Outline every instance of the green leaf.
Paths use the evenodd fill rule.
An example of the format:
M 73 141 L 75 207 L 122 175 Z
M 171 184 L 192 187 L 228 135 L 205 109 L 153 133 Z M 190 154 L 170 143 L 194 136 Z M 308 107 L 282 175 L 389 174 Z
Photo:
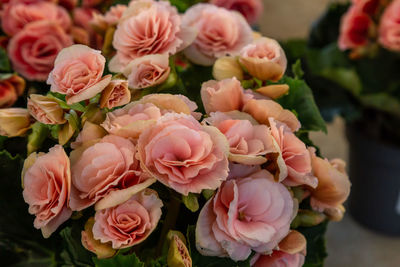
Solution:
M 66 227 L 60 232 L 60 236 L 62 237 L 65 250 L 61 253 L 61 257 L 64 261 L 64 264 L 72 266 L 80 266 L 85 267 L 92 266 L 92 262 L 91 259 L 93 254 L 91 253 L 82 246 L 81 239 L 81 232 L 77 224 L 72 227 Z
M 183 203 L 190 211 L 195 212 L 199 209 L 198 196 L 192 193 L 189 193 L 188 196 L 182 195 L 182 201 Z
M 40 149 L 43 143 L 47 137 L 49 132 L 49 128 L 44 124 L 39 122 L 37 122 L 33 124 L 32 128 L 32 132 L 28 137 L 28 142 L 27 146 L 28 154 L 29 154 L 36 151 Z
M 295 76 L 296 79 L 302 79 L 304 75 L 304 71 L 302 69 L 301 65 L 301 61 L 299 58 L 292 66 L 292 71 Z
M 134 254 L 126 255 L 118 254 L 117 256 L 107 259 L 103 259 L 93 258 L 93 262 L 94 262 L 96 267 L 127 267 L 125 266 L 134 267 L 145 267 L 144 263 L 140 261 L 138 257 Z
M 325 240 L 324 236 L 327 228 L 327 222 L 325 222 L 313 227 L 302 227 L 295 229 L 302 233 L 306 237 L 307 241 L 307 254 L 305 263 L 302 267 L 323 267 L 324 260 L 327 256 Z
M 5 49 L 0 47 L 0 71 L 6 72 L 10 72 L 11 70 L 9 59 L 8 59 L 6 50 Z
M 230 267 L 250 267 L 250 261 L 253 256 L 253 253 L 246 261 L 241 261 L 235 262 L 229 258 L 213 257 L 209 257 L 201 255 L 197 250 L 195 244 L 195 226 L 189 226 L 187 230 L 187 235 L 188 249 L 192 259 L 192 263 L 193 267 L 219 267 L 223 266 Z
M 291 78 L 289 77 L 285 77 L 279 82 L 289 85 L 290 89 L 288 94 L 282 97 L 277 100 L 283 107 L 287 109 L 296 111 L 302 126 L 302 130 L 311 131 L 322 131 L 327 132 L 325 122 L 322 117 L 316 104 L 311 90 L 305 82 L 306 81 Z
M 361 95 L 360 98 L 361 102 L 366 106 L 374 108 L 385 111 L 392 114 L 396 115 L 400 117 L 400 101 L 396 99 L 392 96 L 383 92 L 381 93 L 371 94 L 365 95 Z

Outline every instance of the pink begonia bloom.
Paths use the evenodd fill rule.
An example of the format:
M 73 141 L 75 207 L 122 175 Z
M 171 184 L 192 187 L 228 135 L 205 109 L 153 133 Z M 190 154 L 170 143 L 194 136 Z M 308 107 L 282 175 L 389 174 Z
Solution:
M 138 244 L 144 241 L 155 229 L 160 219 L 162 213 L 161 208 L 163 204 L 159 198 L 156 191 L 149 189 L 144 189 L 144 190 L 134 195 L 127 201 L 117 206 L 110 208 L 97 211 L 95 215 L 95 222 L 93 226 L 93 235 L 95 239 L 99 240 L 103 243 L 111 242 L 113 249 L 120 249 L 130 247 Z
M 24 27 L 21 31 L 11 38 L 7 48 L 8 54 L 15 71 L 22 75 L 29 80 L 45 81 L 53 67 L 57 54 L 64 48 L 73 44 L 71 37 L 56 23 L 44 20 L 30 23 Z
M 107 107 L 109 109 L 125 105 L 129 103 L 131 99 L 131 93 L 128 87 L 128 81 L 123 79 L 113 79 L 109 84 L 102 92 L 102 94 L 100 100 L 100 107 L 103 108 Z
M 140 136 L 138 142 L 138 152 L 143 168 L 147 170 L 160 182 L 180 193 L 186 195 L 190 193 L 200 193 L 204 189 L 217 189 L 228 176 L 228 161 L 229 145 L 224 135 L 215 127 L 202 125 L 190 115 L 172 113 L 168 113 L 158 120 L 156 125 L 145 130 Z
M 341 50 L 345 50 L 350 49 L 361 47 L 367 45 L 369 41 L 368 38 L 370 28 L 372 24 L 372 20 L 368 14 L 364 13 L 360 7 L 356 5 L 352 5 L 349 9 L 346 14 L 342 17 L 340 29 L 340 33 L 338 41 L 338 45 Z
M 261 170 L 261 166 L 259 165 L 246 165 L 238 163 L 230 162 L 229 165 L 229 174 L 227 180 L 232 179 L 242 178 L 243 177 L 247 177 L 254 173 L 255 173 Z
M 113 45 L 117 52 L 116 56 L 112 59 L 109 65 L 109 69 L 113 72 L 121 72 L 133 59 L 147 55 L 158 54 L 163 54 L 172 55 L 180 51 L 189 45 L 194 40 L 196 33 L 193 29 L 182 25 L 180 16 L 175 7 L 171 6 L 168 1 L 160 1 L 160 2 L 144 0 L 140 0 L 131 2 L 127 10 L 125 11 L 114 35 Z
M 285 72 L 287 67 L 287 59 L 284 51 L 280 45 L 276 40 L 264 37 L 260 37 L 262 38 L 257 39 L 252 43 L 246 46 L 241 50 L 239 60 L 251 75 L 259 79 L 264 80 L 270 80 L 277 81 L 281 79 Z
M 208 201 L 202 209 L 199 216 L 196 227 L 196 246 L 198 251 L 205 256 L 211 256 L 228 257 L 236 261 L 247 259 L 250 255 L 252 250 L 265 254 L 271 252 L 288 233 L 290 229 L 290 224 L 294 216 L 296 209 L 292 196 L 286 187 L 280 183 L 275 182 L 273 176 L 267 170 L 263 170 L 244 178 L 232 179 L 223 183 L 214 197 Z
M 290 254 L 285 252 L 279 251 L 275 251 L 270 255 L 256 255 L 257 259 L 255 263 L 250 266 L 255 267 L 302 267 L 305 261 L 305 257 L 304 255 L 300 253 Z
M 109 75 L 102 77 L 105 65 L 105 58 L 101 55 L 101 51 L 95 50 L 83 45 L 74 45 L 64 49 L 58 54 L 54 64 L 54 68 L 48 77 L 47 84 L 51 85 L 50 91 L 65 94 L 68 105 L 92 98 L 103 90 L 111 82 L 111 75 Z
M 128 83 L 130 88 L 136 89 L 140 89 L 160 84 L 167 80 L 170 73 L 169 61 L 169 57 L 165 54 L 156 54 L 152 55 L 148 55 L 132 60 L 123 71 L 124 75 L 128 78 Z
M 209 118 L 205 119 L 209 124 L 217 128 L 225 135 L 228 140 L 230 148 L 229 160 L 231 161 L 248 165 L 257 165 L 265 163 L 267 159 L 265 156 L 269 153 L 275 153 L 277 152 L 275 147 L 273 138 L 268 127 L 265 125 L 259 125 L 250 115 L 236 111 L 225 113 L 219 112 L 211 113 Z
M 103 209 L 117 205 L 129 199 L 132 195 L 153 183 L 153 179 L 148 179 L 148 175 L 142 171 L 139 161 L 136 158 L 136 147 L 132 142 L 124 138 L 112 135 L 108 135 L 91 145 L 85 144 L 71 153 L 72 186 L 71 191 L 70 206 L 72 210 L 82 210 L 96 203 L 96 209 Z
M 90 23 L 93 18 L 94 15 L 96 14 L 100 14 L 98 10 L 97 9 L 87 8 L 75 8 L 73 11 L 73 21 L 75 25 L 83 28 L 88 31 L 92 31 L 91 25 Z
M 72 212 L 68 207 L 68 200 L 70 195 L 71 181 L 70 162 L 68 157 L 60 145 L 56 145 L 55 147 L 51 148 L 47 154 L 41 153 L 37 154 L 33 153 L 25 160 L 23 174 L 23 187 L 24 185 L 23 195 L 25 202 L 29 204 L 29 213 L 35 215 L 34 227 L 41 230 L 44 237 L 47 238 L 64 222 L 71 216 Z
M 400 51 L 400 0 L 395 0 L 386 8 L 381 18 L 379 30 L 379 43 L 387 49 L 394 51 Z
M 330 161 L 320 158 L 315 155 L 315 149 L 310 149 L 311 159 L 313 171 L 318 180 L 318 186 L 313 190 L 311 190 L 311 196 L 310 203 L 313 209 L 327 214 L 330 218 L 330 219 L 338 221 L 342 219 L 345 210 L 343 204 L 347 199 L 350 193 L 351 184 L 348 176 L 345 170 L 345 162 L 339 159 L 335 159 Z
M 318 179 L 312 175 L 311 158 L 306 146 L 285 124 L 270 118 L 270 123 L 271 133 L 274 139 L 275 139 L 281 150 L 283 159 L 287 167 L 288 175 L 283 181 L 284 185 L 291 186 L 307 185 L 313 188 L 316 188 L 318 184 Z
M 193 111 L 197 109 L 197 105 L 186 97 L 182 95 L 158 94 L 153 94 L 143 97 L 141 100 L 133 102 L 122 108 L 106 114 L 106 119 L 101 125 L 111 134 L 112 134 L 132 139 L 137 139 L 141 133 L 147 128 L 155 124 L 158 119 L 164 114 L 171 112 L 197 115 Z
M 128 9 L 126 5 L 117 4 L 119 5 L 112 6 L 105 14 L 94 13 L 93 16 L 92 20 L 90 22 L 91 25 L 103 31 L 107 30 L 108 27 L 117 25 L 126 9 Z
M 381 0 L 352 0 L 353 5 L 355 5 L 359 7 L 363 12 L 370 15 L 374 15 L 377 11 L 380 4 Z
M 200 65 L 211 66 L 217 58 L 228 55 L 238 55 L 243 47 L 252 42 L 253 38 L 251 28 L 241 14 L 236 12 L 227 10 L 210 4 L 196 4 L 188 9 L 183 16 L 182 21 L 185 26 L 197 28 L 198 33 L 197 38 L 189 47 L 185 49 L 185 55 L 193 62 Z
M 201 97 L 204 108 L 207 114 L 218 111 L 223 112 L 227 112 L 237 110 L 241 110 L 247 100 L 247 98 L 251 99 L 253 96 L 244 93 L 244 91 L 239 80 L 234 77 L 234 78 L 225 79 L 220 81 L 211 80 L 203 83 L 201 89 Z
M 221 7 L 231 10 L 237 11 L 243 15 L 250 24 L 255 24 L 258 20 L 263 11 L 263 4 L 261 0 L 211 0 L 210 3 L 215 5 Z
M 31 4 L 17 3 L 13 3 L 6 5 L 3 11 L 1 20 L 3 29 L 6 34 L 11 35 L 15 35 L 20 31 L 28 24 L 35 21 L 47 20 L 58 24 L 66 31 L 70 28 L 71 24 L 71 20 L 69 15 L 67 11 L 62 7 L 50 2 L 38 2 Z

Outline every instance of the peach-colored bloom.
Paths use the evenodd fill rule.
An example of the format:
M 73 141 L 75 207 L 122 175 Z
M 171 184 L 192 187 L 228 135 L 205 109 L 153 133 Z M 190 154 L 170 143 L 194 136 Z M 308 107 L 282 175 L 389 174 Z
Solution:
M 140 89 L 160 84 L 167 80 L 170 73 L 169 60 L 168 55 L 164 54 L 155 54 L 153 55 L 148 55 L 132 60 L 124 70 L 123 73 L 128 79 L 129 87 L 135 89 Z
M 245 178 L 232 179 L 223 183 L 214 197 L 207 202 L 201 211 L 199 217 L 196 227 L 196 247 L 201 254 L 208 256 L 217 256 L 224 257 L 228 256 L 235 261 L 247 259 L 253 249 L 255 252 L 267 254 L 272 251 L 284 237 L 288 234 L 295 209 L 295 205 L 291 195 L 287 188 L 283 185 L 274 181 L 272 174 L 264 169 Z
M 82 129 L 74 142 L 71 143 L 71 147 L 72 149 L 76 149 L 83 145 L 87 144 L 88 142 L 92 142 L 98 140 L 99 140 L 104 137 L 107 133 L 102 127 L 87 120 L 84 124 Z
M 346 14 L 342 17 L 340 29 L 340 33 L 338 41 L 338 45 L 341 50 L 344 50 L 356 48 L 364 46 L 368 44 L 368 38 L 370 26 L 372 25 L 372 20 L 358 5 L 354 5 L 349 8 Z
M 100 101 L 100 107 L 102 108 L 106 107 L 110 109 L 114 108 L 115 107 L 122 106 L 129 103 L 131 98 L 131 94 L 128 88 L 128 82 L 127 80 L 115 79 L 117 80 L 112 80 L 102 93 Z
M 276 121 L 272 118 L 270 118 L 270 123 L 271 133 L 281 150 L 282 156 L 288 171 L 288 175 L 284 181 L 283 179 L 283 183 L 288 186 L 292 186 L 307 185 L 314 188 L 318 186 L 318 182 L 317 178 L 312 175 L 311 158 L 306 146 L 285 124 Z
M 107 28 L 113 26 L 117 25 L 126 9 L 128 9 L 126 5 L 117 4 L 119 5 L 112 6 L 105 14 L 94 13 L 92 19 L 89 23 L 97 30 L 99 30 L 103 32 L 107 30 Z
M 36 21 L 28 24 L 10 40 L 7 50 L 14 69 L 19 73 L 30 80 L 45 81 L 53 67 L 57 54 L 65 47 L 72 45 L 72 40 L 58 24 L 50 21 Z
M 197 109 L 197 105 L 184 96 L 182 95 L 158 94 L 153 94 L 143 97 L 141 100 L 133 102 L 120 109 L 107 113 L 106 119 L 101 125 L 111 134 L 133 139 L 137 139 L 143 130 L 155 124 L 158 119 L 164 114 L 170 112 L 189 114 L 193 114 L 193 111 Z
M 47 84 L 51 85 L 50 91 L 57 92 L 66 95 L 66 99 L 68 104 L 79 102 L 93 97 L 104 89 L 111 82 L 111 75 L 109 75 L 102 77 L 105 65 L 105 58 L 102 56 L 100 51 L 95 50 L 83 45 L 73 45 L 73 46 L 63 49 L 58 55 L 55 61 L 54 68 L 48 77 Z
M 228 55 L 237 55 L 243 47 L 252 42 L 252 31 L 247 22 L 241 14 L 236 12 L 227 10 L 210 4 L 196 4 L 187 10 L 182 19 L 183 25 L 195 27 L 198 31 L 198 35 L 194 42 L 185 50 L 185 55 L 194 63 L 207 66 L 211 66 L 217 58 Z
M 335 159 L 330 161 L 320 158 L 315 155 L 315 150 L 310 149 L 311 159 L 313 171 L 318 180 L 318 186 L 313 190 L 311 190 L 311 196 L 310 203 L 313 209 L 327 214 L 330 218 L 330 219 L 338 221 L 342 219 L 344 212 L 344 208 L 342 204 L 346 201 L 350 193 L 351 184 L 345 170 L 345 162 L 339 159 Z
M 272 267 L 302 267 L 305 261 L 305 257 L 302 253 L 291 254 L 276 250 L 270 255 L 259 255 L 257 261 L 251 266 L 254 267 L 267 267 L 265 266 Z
M 235 57 L 223 56 L 225 57 L 218 58 L 215 62 L 213 66 L 213 77 L 217 80 L 222 80 L 231 78 L 235 77 L 240 81 L 244 79 L 244 72 L 238 61 L 239 60 Z
M 11 137 L 21 136 L 25 134 L 30 127 L 31 123 L 29 111 L 27 109 L 19 108 L 2 108 L 0 111 L 0 135 Z
M 385 10 L 381 18 L 379 30 L 379 43 L 387 49 L 394 51 L 400 51 L 400 0 L 394 0 L 390 4 Z
M 93 144 L 84 144 L 79 148 L 71 152 L 71 156 L 72 183 L 70 204 L 71 210 L 81 210 L 96 203 L 96 209 L 100 209 L 114 206 L 123 202 L 130 198 L 130 196 L 151 184 L 151 179 L 141 170 L 139 161 L 136 158 L 136 146 L 130 141 L 119 136 L 108 135 Z
M 17 3 L 13 3 L 6 5 L 3 11 L 1 20 L 3 31 L 9 35 L 15 35 L 20 31 L 28 24 L 35 21 L 47 20 L 59 24 L 64 30 L 68 30 L 71 25 L 71 20 L 66 10 L 62 7 L 50 2 L 39 2 L 31 4 Z
M 246 100 L 244 92 L 240 82 L 235 78 L 226 79 L 219 81 L 213 81 L 215 80 L 208 81 L 202 84 L 201 91 L 201 96 L 202 100 L 206 113 L 216 112 L 217 111 L 225 112 L 237 110 L 241 110 Z
M 158 1 L 139 0 L 131 2 L 128 8 L 124 13 L 122 19 L 118 25 L 114 36 L 113 45 L 117 51 L 117 55 L 112 59 L 109 65 L 110 70 L 114 72 L 119 72 L 133 59 L 147 55 L 158 54 L 163 54 L 172 55 L 183 49 L 191 43 L 195 37 L 195 33 L 191 28 L 182 26 L 181 22 L 181 18 L 175 7 L 171 6 L 168 1 Z
M 86 223 L 85 224 L 84 231 L 81 232 L 81 242 L 84 247 L 88 250 L 96 254 L 96 256 L 100 259 L 106 258 L 110 258 L 115 255 L 117 251 L 113 249 L 110 243 L 102 243 L 94 238 L 93 233 L 94 217 L 90 217 Z
M 263 4 L 261 0 L 211 0 L 211 3 L 218 6 L 223 7 L 230 10 L 234 10 L 240 12 L 246 19 L 250 24 L 255 24 L 262 13 L 263 9 Z
M 160 182 L 182 194 L 187 195 L 191 192 L 194 193 L 199 193 L 204 189 L 217 189 L 228 176 L 228 160 L 229 146 L 225 137 L 216 127 L 202 125 L 195 119 L 191 115 L 168 113 L 158 120 L 156 125 L 145 130 L 140 136 L 138 142 L 138 152 L 143 167 L 147 170 Z
M 23 195 L 25 202 L 29 204 L 29 213 L 35 215 L 34 227 L 42 230 L 42 233 L 45 238 L 49 237 L 57 228 L 71 216 L 72 212 L 67 205 L 70 194 L 71 181 L 70 164 L 68 157 L 61 146 L 57 145 L 49 150 L 48 154 L 39 154 L 33 153 L 25 161 L 23 174 L 23 182 L 24 188 Z
M 276 81 L 280 79 L 284 74 L 286 70 L 287 64 L 287 59 L 285 53 L 282 48 L 277 41 L 266 37 L 262 37 L 255 40 L 253 43 L 246 46 L 241 50 L 240 57 L 240 61 L 250 74 L 255 77 L 262 80 L 271 80 Z
M 230 150 L 229 160 L 247 165 L 253 165 L 262 164 L 267 161 L 266 155 L 269 153 L 275 153 L 277 152 L 275 148 L 273 138 L 268 127 L 265 125 L 259 125 L 251 116 L 246 113 L 237 112 L 233 111 L 233 112 L 224 113 L 220 112 L 211 113 L 209 118 L 206 119 L 206 121 L 220 130 L 225 135 L 229 142 Z
M 52 98 L 46 96 L 35 94 L 31 94 L 28 99 L 27 107 L 31 115 L 38 121 L 45 124 L 62 124 L 66 122 L 63 110 L 60 106 L 57 101 Z
M 288 110 L 283 108 L 280 104 L 272 100 L 262 99 L 249 99 L 244 105 L 242 110 L 247 113 L 251 115 L 260 123 L 264 124 L 269 125 L 269 118 L 273 118 L 279 121 L 284 123 L 293 131 L 297 131 L 301 127 L 300 123 L 297 118 L 292 112 Z
M 94 238 L 99 240 L 103 243 L 111 242 L 113 249 L 120 249 L 130 247 L 138 244 L 144 241 L 153 232 L 157 225 L 162 213 L 161 208 L 163 205 L 162 201 L 159 199 L 156 191 L 149 189 L 144 189 L 144 190 L 134 195 L 127 201 L 115 207 L 97 211 L 95 215 L 95 222 L 93 228 L 93 234 Z

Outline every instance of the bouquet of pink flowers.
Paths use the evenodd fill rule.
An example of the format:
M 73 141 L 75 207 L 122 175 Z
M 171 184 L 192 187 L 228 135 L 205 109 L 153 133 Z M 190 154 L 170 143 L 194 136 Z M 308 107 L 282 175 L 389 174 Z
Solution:
M 343 204 L 350 192 L 350 184 L 342 159 L 325 160 L 307 135 L 311 131 L 326 131 L 324 122 L 314 101 L 311 90 L 302 79 L 303 72 L 297 62 L 291 70 L 293 77 L 285 76 L 287 61 L 285 54 L 278 42 L 254 32 L 240 13 L 200 2 L 179 15 L 176 7 L 165 1 L 139 0 L 112 6 L 103 14 L 94 12 L 82 35 L 89 34 L 89 43 L 72 45 L 71 35 L 66 35 L 62 25 L 69 26 L 68 13 L 60 12 L 55 18 L 32 23 L 18 30 L 18 24 L 3 20 L 10 35 L 17 31 L 8 44 L 8 54 L 16 71 L 31 79 L 46 80 L 48 92 L 29 94 L 26 108 L 6 108 L 0 110 L 0 155 L 1 177 L 0 202 L 6 215 L 0 218 L 0 256 L 7 265 L 37 263 L 42 266 L 271 266 L 281 264 L 288 266 L 321 266 L 326 255 L 323 236 L 328 220 L 340 221 L 345 211 Z M 54 63 L 48 64 L 42 60 L 47 55 L 54 58 Z M 61 8 L 49 2 L 40 1 L 41 5 Z M 102 40 L 101 51 L 97 45 L 93 40 Z M 61 1 L 66 5 L 75 1 Z

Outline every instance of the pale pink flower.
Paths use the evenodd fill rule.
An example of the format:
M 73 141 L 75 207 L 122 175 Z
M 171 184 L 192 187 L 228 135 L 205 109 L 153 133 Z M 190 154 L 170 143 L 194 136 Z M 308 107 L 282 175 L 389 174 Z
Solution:
M 379 43 L 387 49 L 394 51 L 400 51 L 400 0 L 395 0 L 386 8 L 381 18 L 379 30 Z
M 197 38 L 185 51 L 185 55 L 193 62 L 200 65 L 211 66 L 217 58 L 228 55 L 238 55 L 241 49 L 248 44 L 252 42 L 253 38 L 251 29 L 247 22 L 241 14 L 236 12 L 227 10 L 210 4 L 196 4 L 187 10 L 182 19 L 183 25 L 196 28 L 198 32 Z
M 211 256 L 228 257 L 236 261 L 247 259 L 250 255 L 252 250 L 257 252 L 266 254 L 272 251 L 284 237 L 288 234 L 295 210 L 295 205 L 291 195 L 287 188 L 283 185 L 274 181 L 272 174 L 264 169 L 245 178 L 232 179 L 223 183 L 214 197 L 207 202 L 201 211 L 199 217 L 196 227 L 196 246 L 199 252 L 206 256 Z
M 57 145 L 49 150 L 47 154 L 41 153 L 37 154 L 33 152 L 25 161 L 23 173 L 23 184 L 24 188 L 23 195 L 25 202 L 29 204 L 29 213 L 35 215 L 34 227 L 42 230 L 43 237 L 47 238 L 64 222 L 71 216 L 72 212 L 68 207 L 68 201 L 70 194 L 71 182 L 70 163 L 68 157 L 61 146 Z
M 194 193 L 199 193 L 204 189 L 217 189 L 228 176 L 228 159 L 229 147 L 225 136 L 215 127 L 202 125 L 190 115 L 180 114 L 168 113 L 158 120 L 156 125 L 145 130 L 140 136 L 138 142 L 138 152 L 143 167 L 147 170 L 160 182 L 180 193 L 186 195 L 191 192 Z
M 109 75 L 102 77 L 105 65 L 105 58 L 102 56 L 100 51 L 95 50 L 83 45 L 75 45 L 62 50 L 58 55 L 55 61 L 54 68 L 48 77 L 47 84 L 51 85 L 50 91 L 57 92 L 66 95 L 66 99 L 68 104 L 76 103 L 93 97 L 102 91 L 111 82 L 111 75 Z
M 246 19 L 250 24 L 255 24 L 258 20 L 263 11 L 263 4 L 261 0 L 211 0 L 210 3 L 231 10 L 237 11 L 241 13 Z
M 109 26 L 113 26 L 117 24 L 121 18 L 124 12 L 127 8 L 127 6 L 125 5 L 117 4 L 119 5 L 112 6 L 109 11 L 106 12 L 104 16 L 105 21 L 106 21 Z

